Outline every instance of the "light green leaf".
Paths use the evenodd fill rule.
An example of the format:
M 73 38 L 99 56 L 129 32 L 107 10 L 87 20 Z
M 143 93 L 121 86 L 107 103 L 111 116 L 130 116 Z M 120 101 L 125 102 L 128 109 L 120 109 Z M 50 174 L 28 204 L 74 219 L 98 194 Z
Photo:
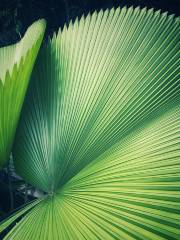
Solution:
M 14 147 L 15 165 L 18 173 L 30 183 L 47 193 L 47 197 L 31 210 L 8 234 L 5 239 L 55 239 L 65 240 L 84 239 L 93 240 L 100 239 L 105 240 L 118 239 L 178 239 L 180 235 L 180 223 L 179 219 L 180 211 L 180 160 L 180 129 L 179 125 L 180 115 L 180 102 L 178 68 L 178 44 L 179 18 L 151 10 L 135 8 L 119 8 L 97 13 L 83 17 L 66 27 L 56 35 L 41 50 L 33 73 L 32 79 L 23 112 Z
M 45 20 L 39 20 L 29 27 L 24 37 L 16 44 L 6 47 L 0 48 L 0 69 L 1 67 L 0 76 L 0 168 L 4 165 L 8 158 L 11 150 L 16 129 L 22 105 L 30 77 L 39 48 L 41 44 L 44 33 L 45 27 Z
M 180 189 L 179 184 L 180 166 L 179 162 L 180 156 L 179 130 L 180 112 L 179 106 L 174 102 L 176 107 L 169 106 L 170 110 L 163 114 L 159 112 L 155 112 L 156 119 L 124 138 L 94 161 L 83 169 L 66 184 L 53 195 L 43 200 L 28 213 L 25 216 L 8 234 L 4 239 L 35 239 L 91 239 L 89 240 L 104 239 L 110 240 L 117 239 L 178 239 L 180 235 Z
M 37 199 L 39 200 L 35 200 L 30 203 L 26 204 L 28 205 L 22 207 L 17 211 L 9 217 L 2 221 L 0 227 L 0 232 L 1 232 L 5 229 L 16 220 L 20 217 L 24 216 L 22 215 L 26 213 L 35 206 L 41 201 L 43 200 L 41 199 Z

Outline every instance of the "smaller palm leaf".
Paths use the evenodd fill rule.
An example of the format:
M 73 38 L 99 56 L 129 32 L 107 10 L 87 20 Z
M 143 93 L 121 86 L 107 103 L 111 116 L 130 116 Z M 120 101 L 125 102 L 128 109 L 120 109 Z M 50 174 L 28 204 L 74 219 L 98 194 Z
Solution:
M 0 100 L 0 168 L 4 165 L 7 160 L 11 150 L 14 137 L 23 102 L 26 91 L 34 63 L 40 46 L 43 38 L 45 27 L 45 20 L 39 20 L 29 27 L 24 37 L 16 44 L 6 47 L 0 48 Z

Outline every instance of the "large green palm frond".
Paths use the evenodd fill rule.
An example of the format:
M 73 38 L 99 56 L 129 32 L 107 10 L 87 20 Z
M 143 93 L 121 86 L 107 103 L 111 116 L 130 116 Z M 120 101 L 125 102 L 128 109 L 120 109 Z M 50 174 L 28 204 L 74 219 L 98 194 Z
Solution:
M 39 20 L 29 27 L 25 35 L 21 40 L 21 41 L 13 45 L 1 48 L 0 49 L 0 108 L 0 168 L 4 165 L 8 158 L 12 145 L 22 105 L 28 84 L 29 80 L 36 57 L 41 43 L 43 38 L 45 27 L 45 20 Z
M 84 17 L 60 31 L 47 44 L 40 52 L 33 74 L 15 143 L 14 149 L 15 165 L 18 173 L 30 183 L 47 193 L 47 197 L 31 206 L 27 206 L 7 220 L 1 224 L 0 232 L 21 215 L 24 216 L 8 234 L 4 239 L 73 239 L 103 240 L 120 239 L 177 239 L 180 235 L 180 193 L 179 189 L 180 167 L 180 146 L 179 135 L 180 105 L 178 70 L 178 38 L 179 18 L 151 10 L 135 8 L 120 8 L 97 13 Z

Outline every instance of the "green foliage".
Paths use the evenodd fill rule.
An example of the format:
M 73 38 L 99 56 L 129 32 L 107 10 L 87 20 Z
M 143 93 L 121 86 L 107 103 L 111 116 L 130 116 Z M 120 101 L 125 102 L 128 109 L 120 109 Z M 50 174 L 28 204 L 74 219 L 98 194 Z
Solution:
M 22 105 L 29 80 L 36 57 L 43 37 L 45 26 L 44 20 L 40 20 L 32 25 L 27 31 L 23 39 L 19 43 L 6 47 L 0 48 L 0 65 L 1 69 L 0 76 L 0 167 L 2 167 L 8 159 L 11 149 Z
M 180 174 L 180 143 L 179 139 L 180 103 L 178 67 L 178 44 L 179 18 L 151 10 L 135 8 L 119 8 L 97 13 L 83 17 L 58 32 L 40 51 L 33 71 L 32 78 L 15 140 L 13 151 L 17 172 L 28 182 L 47 193 L 46 197 L 25 207 L 6 221 L 1 223 L 0 233 L 20 216 L 24 215 L 15 227 L 11 229 L 4 239 L 58 239 L 62 240 L 73 239 L 107 240 L 120 239 L 178 239 L 180 235 L 180 222 L 179 218 L 180 202 L 179 180 Z

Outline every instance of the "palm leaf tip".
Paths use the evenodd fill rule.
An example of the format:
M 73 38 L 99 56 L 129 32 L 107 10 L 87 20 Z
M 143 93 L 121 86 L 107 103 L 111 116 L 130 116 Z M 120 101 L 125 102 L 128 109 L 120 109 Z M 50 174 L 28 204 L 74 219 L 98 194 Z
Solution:
M 17 43 L 13 45 L 1 48 L 0 49 L 0 66 L 1 70 L 0 75 L 0 168 L 4 165 L 10 153 L 20 113 L 22 105 L 28 84 L 29 80 L 36 57 L 43 38 L 46 23 L 43 19 L 36 22 L 29 27 L 26 32 L 23 38 Z

